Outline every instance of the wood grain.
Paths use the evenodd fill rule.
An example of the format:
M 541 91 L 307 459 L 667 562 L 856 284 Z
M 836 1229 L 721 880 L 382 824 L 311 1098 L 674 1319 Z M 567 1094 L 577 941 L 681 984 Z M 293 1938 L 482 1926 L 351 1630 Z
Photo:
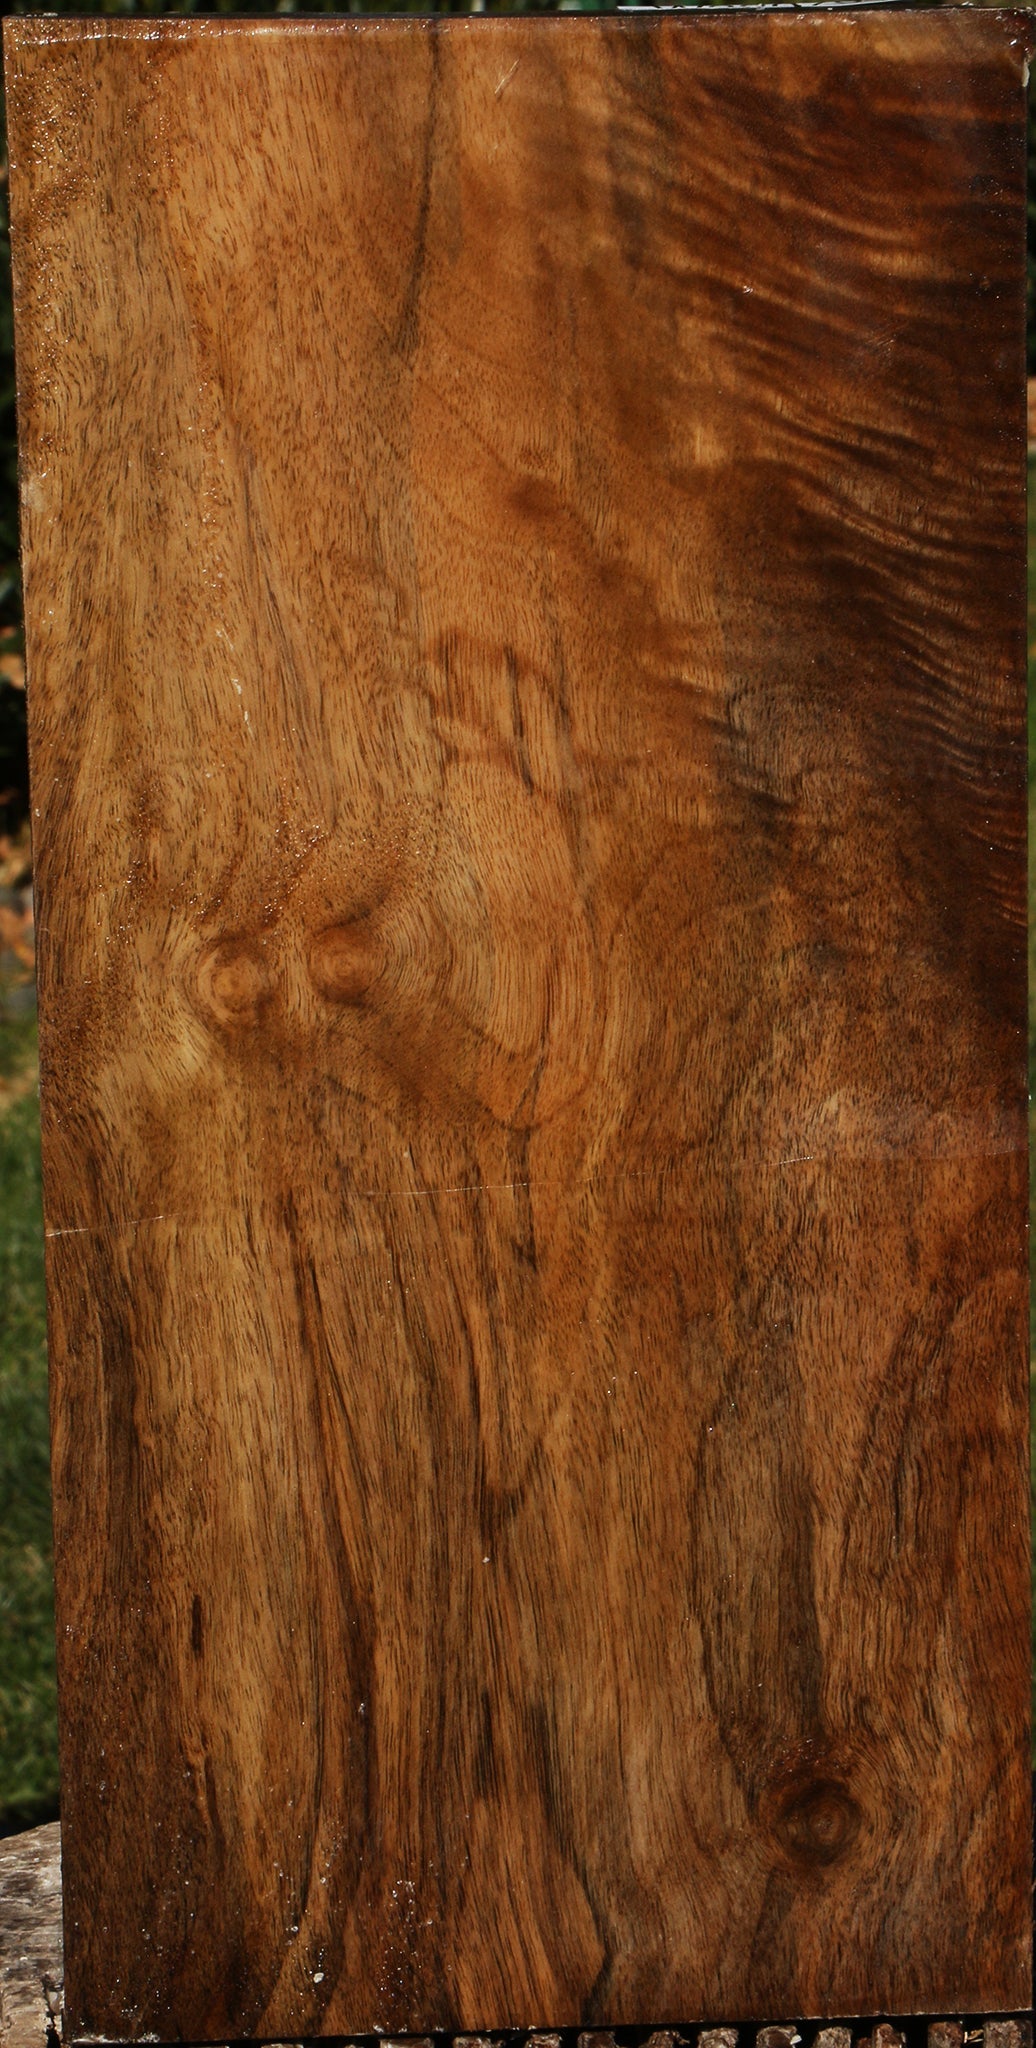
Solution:
M 210 2039 L 1018 2007 L 1029 2001 L 1024 938 L 1024 16 L 957 12 L 291 23 L 10 19 L 6 22 L 39 937 L 59 1607 L 68 2037 Z
M 54 2048 L 55 2033 L 61 2039 L 63 1975 L 61 1923 L 61 1830 L 56 1823 L 0 1841 L 0 2048 Z M 901 2027 L 882 2022 L 861 2036 L 845 2025 L 811 2027 L 808 2048 L 855 2048 L 882 2048 L 964 2048 L 966 2031 L 972 2048 L 1032 2048 L 1032 2018 L 998 2018 L 977 2026 L 956 2021 L 908 2021 Z M 802 2037 L 798 2024 L 751 2027 L 743 2033 L 736 2027 L 705 2027 L 696 2031 L 697 2048 L 756 2048 L 796 2048 Z M 679 2031 L 635 2029 L 635 2048 L 691 2048 L 690 2036 Z M 617 2048 L 614 2032 L 594 2030 L 568 2036 L 568 2048 Z M 528 2032 L 512 2038 L 515 2048 L 563 2048 L 564 2038 L 559 2032 Z M 487 2035 L 462 2034 L 451 2037 L 450 2048 L 499 2048 L 499 2043 Z M 410 2037 L 414 2048 L 434 2048 L 429 2038 Z M 405 2048 L 403 2043 L 390 2043 L 388 2048 Z

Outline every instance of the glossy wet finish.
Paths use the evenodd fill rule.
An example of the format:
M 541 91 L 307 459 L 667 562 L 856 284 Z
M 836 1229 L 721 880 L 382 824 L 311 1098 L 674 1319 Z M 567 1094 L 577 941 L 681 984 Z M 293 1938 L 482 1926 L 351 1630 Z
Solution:
M 415 22 L 7 22 L 40 953 L 60 1621 L 69 2031 L 188 2039 L 1011 2007 L 1028 2001 L 1024 810 L 1023 18 L 953 12 Z

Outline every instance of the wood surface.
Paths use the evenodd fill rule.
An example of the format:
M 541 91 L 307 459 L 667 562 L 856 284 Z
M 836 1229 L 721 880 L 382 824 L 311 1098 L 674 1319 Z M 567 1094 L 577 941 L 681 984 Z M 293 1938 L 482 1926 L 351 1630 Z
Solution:
M 6 20 L 42 1040 L 70 2038 L 209 2039 L 1021 2008 L 1030 1988 L 1025 1251 L 1023 76 L 1030 29 L 1020 14 L 955 11 L 359 22 Z
M 0 2048 L 56 2048 L 62 2025 L 61 1845 L 59 1824 L 54 1823 L 0 1841 Z M 884 2048 L 967 2048 L 990 2048 L 1032 2048 L 1031 2018 L 991 2018 L 967 2027 L 959 2021 L 906 2022 L 902 2027 L 880 2022 L 860 2038 L 860 2030 L 838 2025 L 812 2028 L 809 2048 L 855 2048 Z M 616 2048 L 616 2037 L 611 2031 L 587 2031 L 578 2033 L 530 2032 L 512 2040 L 512 2048 Z M 797 2048 L 803 2037 L 795 2023 L 750 2028 L 742 2047 L 777 2048 Z M 641 2028 L 625 2048 L 692 2048 L 687 2033 Z M 697 2030 L 695 2048 L 738 2048 L 743 2036 L 740 2028 L 711 2026 Z M 504 2048 L 504 2044 L 483 2035 L 455 2035 L 447 2048 Z M 432 2040 L 417 2038 L 412 2048 L 433 2048 Z M 389 2042 L 386 2048 L 407 2048 L 403 2042 Z

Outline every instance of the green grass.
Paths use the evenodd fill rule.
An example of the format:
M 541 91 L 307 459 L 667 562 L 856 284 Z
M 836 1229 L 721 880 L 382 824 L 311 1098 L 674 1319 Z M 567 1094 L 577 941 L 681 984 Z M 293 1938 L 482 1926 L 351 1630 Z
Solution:
M 58 1788 L 44 1295 L 35 1018 L 6 1015 L 0 994 L 0 1825 L 32 1824 L 55 1810 Z

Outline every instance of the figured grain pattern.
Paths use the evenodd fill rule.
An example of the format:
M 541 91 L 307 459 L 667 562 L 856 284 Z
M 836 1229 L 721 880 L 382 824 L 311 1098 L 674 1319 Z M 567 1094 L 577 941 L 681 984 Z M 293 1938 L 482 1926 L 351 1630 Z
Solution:
M 382 22 L 7 21 L 38 919 L 57 1531 L 69 2035 L 207 2039 L 1017 2007 L 1028 2001 L 1022 317 L 1024 19 L 969 12 Z

